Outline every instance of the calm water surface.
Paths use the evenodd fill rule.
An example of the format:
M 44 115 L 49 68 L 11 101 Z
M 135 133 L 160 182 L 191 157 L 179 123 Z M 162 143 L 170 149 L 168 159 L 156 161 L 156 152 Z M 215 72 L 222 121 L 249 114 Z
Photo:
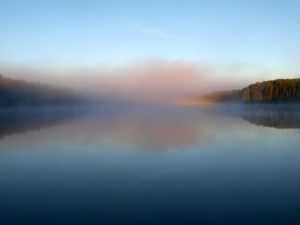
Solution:
M 15 224 L 154 224 L 300 224 L 300 111 L 298 107 L 275 106 L 217 106 L 136 106 L 132 107 L 102 107 L 90 109 L 46 109 L 0 110 L 0 224 L 8 225 Z

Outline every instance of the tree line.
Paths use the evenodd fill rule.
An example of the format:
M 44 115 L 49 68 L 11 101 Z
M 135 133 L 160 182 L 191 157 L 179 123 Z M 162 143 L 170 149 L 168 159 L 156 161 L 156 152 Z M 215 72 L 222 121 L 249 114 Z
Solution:
M 86 100 L 86 98 L 79 94 L 72 91 L 57 87 L 38 83 L 21 80 L 16 80 L 4 77 L 1 73 L 0 76 L 0 108 L 5 106 L 9 107 L 20 106 L 28 106 L 51 105 L 60 105 L 73 104 L 84 103 Z
M 278 79 L 269 81 L 259 82 L 252 84 L 245 88 L 238 90 L 217 92 L 203 96 L 202 96 L 201 100 L 208 102 L 233 102 L 256 103 L 279 103 L 300 102 L 300 79 Z

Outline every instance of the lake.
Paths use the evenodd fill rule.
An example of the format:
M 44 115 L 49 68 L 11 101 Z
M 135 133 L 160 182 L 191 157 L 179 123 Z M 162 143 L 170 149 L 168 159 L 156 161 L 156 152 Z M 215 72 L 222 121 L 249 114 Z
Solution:
M 259 224 L 300 224 L 300 111 L 298 106 L 262 106 L 221 105 L 217 106 L 184 106 L 134 105 L 130 106 L 107 105 L 98 107 L 82 108 L 43 108 L 38 110 L 30 108 L 13 110 L 4 108 L 0 113 L 0 224 L 6 225 L 15 224 L 85 224 Z

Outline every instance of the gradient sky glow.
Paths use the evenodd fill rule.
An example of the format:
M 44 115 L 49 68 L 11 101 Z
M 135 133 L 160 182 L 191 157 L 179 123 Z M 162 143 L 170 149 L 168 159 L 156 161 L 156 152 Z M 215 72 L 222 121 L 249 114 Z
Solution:
M 94 66 L 100 64 L 122 64 L 148 58 L 183 59 L 189 61 L 199 61 L 219 65 L 249 65 L 267 68 L 273 73 L 292 74 L 300 74 L 299 58 L 300 50 L 300 1 L 257 0 L 245 1 L 215 1 L 187 0 L 183 1 L 167 0 L 153 0 L 149 1 L 135 0 L 87 0 L 83 1 L 69 0 L 25 0 L 0 0 L 0 64 L 21 64 L 58 65 L 62 67 L 83 66 Z

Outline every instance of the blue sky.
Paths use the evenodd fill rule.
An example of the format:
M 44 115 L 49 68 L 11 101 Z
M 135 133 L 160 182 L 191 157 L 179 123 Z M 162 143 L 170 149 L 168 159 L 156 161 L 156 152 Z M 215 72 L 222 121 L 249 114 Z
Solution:
M 169 0 L 134 1 L 126 0 L 87 0 L 83 1 L 69 0 L 20 1 L 10 0 L 0 0 L 0 63 L 5 64 L 59 65 L 63 67 L 82 66 L 93 66 L 99 64 L 124 64 L 138 60 L 150 58 L 183 59 L 189 61 L 197 61 L 220 65 L 249 65 L 268 68 L 274 72 L 295 74 L 300 72 L 299 65 L 300 43 L 300 1 L 280 1 L 272 0 L 233 1 Z

